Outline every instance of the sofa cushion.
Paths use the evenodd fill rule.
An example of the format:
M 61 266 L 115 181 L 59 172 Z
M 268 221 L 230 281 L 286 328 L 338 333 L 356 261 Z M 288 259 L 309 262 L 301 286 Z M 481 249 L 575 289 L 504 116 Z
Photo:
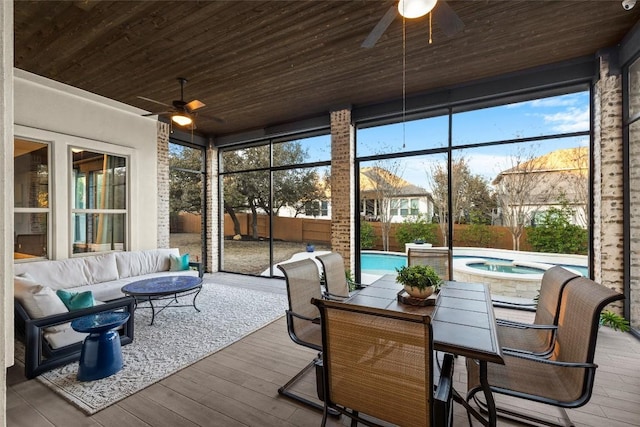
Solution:
M 141 251 L 116 252 L 115 255 L 119 278 L 125 278 L 145 275 L 147 274 L 165 271 L 169 271 L 170 265 L 170 255 L 179 256 L 179 249 L 175 248 L 169 249 L 161 249 Z
M 46 340 L 53 349 L 57 349 L 73 344 L 78 343 L 83 341 L 88 334 L 86 333 L 80 333 L 74 330 L 70 327 L 70 323 L 66 323 L 68 327 L 63 330 L 53 331 L 49 332 L 45 332 L 43 335 Z
M 38 283 L 52 288 L 56 290 L 70 288 L 85 285 L 92 283 L 92 277 L 84 258 L 73 258 L 71 259 L 48 261 L 42 261 L 14 264 L 14 270 L 16 275 L 27 273 Z
M 90 284 L 100 283 L 119 279 L 115 253 L 107 254 L 83 258 L 90 276 Z
M 189 254 L 183 254 L 185 255 L 178 256 L 170 255 L 170 271 L 184 271 L 189 269 Z
M 57 290 L 56 294 L 62 301 L 69 311 L 92 307 L 94 306 L 94 300 L 93 295 L 91 291 L 77 292 L 72 292 L 65 290 Z
M 21 304 L 31 318 L 39 318 L 62 313 L 68 312 L 68 310 L 62 301 L 58 297 L 53 289 L 41 285 L 36 282 L 15 275 L 14 280 L 14 293 L 15 297 Z
M 16 276 L 14 279 L 14 296 L 21 304 L 31 319 L 39 318 L 69 312 L 63 302 L 58 298 L 53 289 L 41 285 L 25 277 Z M 45 328 L 45 331 L 54 332 L 64 330 L 70 325 L 68 323 Z

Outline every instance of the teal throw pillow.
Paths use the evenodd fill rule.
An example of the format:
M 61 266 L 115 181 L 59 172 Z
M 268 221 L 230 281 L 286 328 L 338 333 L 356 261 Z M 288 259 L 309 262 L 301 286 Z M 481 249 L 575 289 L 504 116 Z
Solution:
M 176 256 L 170 255 L 170 271 L 184 271 L 189 269 L 189 254 L 185 254 L 181 256 Z
M 94 300 L 93 295 L 91 291 L 79 292 L 71 292 L 64 290 L 57 290 L 56 293 L 62 301 L 69 311 L 76 310 L 80 309 L 87 308 L 94 306 Z

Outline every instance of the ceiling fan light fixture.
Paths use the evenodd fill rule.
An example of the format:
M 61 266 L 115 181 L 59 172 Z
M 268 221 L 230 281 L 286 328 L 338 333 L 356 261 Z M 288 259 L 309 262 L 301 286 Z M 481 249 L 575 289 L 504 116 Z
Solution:
M 180 126 L 186 126 L 192 124 L 193 120 L 187 115 L 183 113 L 177 113 L 171 116 L 171 120 Z
M 422 17 L 431 11 L 435 6 L 438 0 L 400 0 L 398 4 L 398 10 L 400 14 L 404 17 L 409 19 Z

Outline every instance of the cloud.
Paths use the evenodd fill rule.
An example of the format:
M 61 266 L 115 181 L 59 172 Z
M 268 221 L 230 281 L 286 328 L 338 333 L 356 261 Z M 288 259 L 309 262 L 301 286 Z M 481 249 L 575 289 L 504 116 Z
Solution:
M 562 107 L 573 106 L 583 102 L 579 98 L 584 94 L 573 94 L 569 95 L 538 99 L 511 104 L 506 107 L 511 108 L 532 107 L 535 108 L 545 108 Z
M 579 108 L 575 107 L 567 109 L 567 110 L 552 114 L 543 114 L 541 115 L 544 121 L 550 125 L 552 130 L 560 133 L 563 132 L 571 132 L 584 131 L 589 129 L 590 117 L 588 107 Z

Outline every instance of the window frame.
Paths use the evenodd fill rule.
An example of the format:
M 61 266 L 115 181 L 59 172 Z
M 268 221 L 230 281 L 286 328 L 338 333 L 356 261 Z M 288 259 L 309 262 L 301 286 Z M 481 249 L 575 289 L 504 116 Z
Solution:
M 13 140 L 22 140 L 29 142 L 46 146 L 47 150 L 47 208 L 33 207 L 16 207 L 16 200 L 17 192 L 14 191 L 14 199 L 13 203 L 14 209 L 14 224 L 16 214 L 46 214 L 46 233 L 44 233 L 46 237 L 45 256 L 36 256 L 27 258 L 23 260 L 16 258 L 16 252 L 14 246 L 14 262 L 51 259 L 53 235 L 53 214 L 54 210 L 53 203 L 54 197 L 52 197 L 53 187 L 53 145 L 51 141 L 46 141 L 15 135 Z M 14 181 L 15 179 L 15 162 L 16 158 L 14 149 Z M 13 243 L 17 244 L 17 240 Z
M 69 211 L 68 248 L 71 257 L 78 257 L 95 255 L 119 251 L 126 251 L 130 249 L 131 228 L 130 224 L 131 220 L 131 156 L 97 148 L 89 147 L 78 145 L 69 145 L 67 149 L 69 164 L 68 176 L 69 180 Z M 125 185 L 124 197 L 125 209 L 113 209 L 79 208 L 75 208 L 75 196 L 76 192 L 75 185 L 76 181 L 73 160 L 73 153 L 80 150 L 124 159 L 125 174 L 124 187 Z M 124 235 L 122 244 L 122 248 L 114 248 L 104 251 L 100 250 L 94 251 L 75 252 L 74 247 L 77 242 L 75 240 L 75 224 L 74 219 L 75 215 L 92 215 L 90 214 L 125 215 L 122 222 L 124 229 Z M 85 186 L 87 190 L 90 184 L 87 182 Z M 109 242 L 113 245 L 115 242 Z

